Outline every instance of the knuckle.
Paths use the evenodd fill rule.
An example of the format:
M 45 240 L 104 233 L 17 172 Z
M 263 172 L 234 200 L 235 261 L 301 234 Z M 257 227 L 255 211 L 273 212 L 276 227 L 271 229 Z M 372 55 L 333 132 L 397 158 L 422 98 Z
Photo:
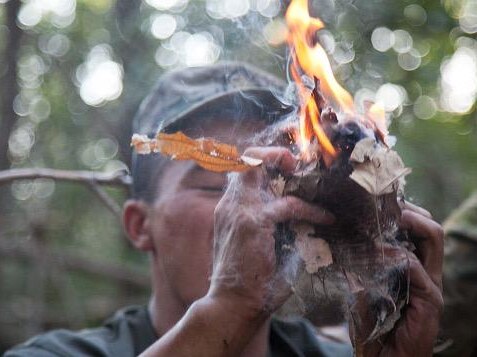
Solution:
M 443 227 L 439 224 L 433 221 L 431 230 L 432 234 L 432 235 L 435 239 L 436 243 L 440 245 L 443 245 L 444 235 L 444 231 Z
M 433 214 L 429 211 L 425 209 L 422 209 L 424 213 L 424 215 L 428 217 L 429 219 L 433 220 L 434 218 L 433 219 Z
M 433 304 L 437 311 L 437 313 L 439 317 L 442 316 L 443 312 L 444 312 L 445 304 L 442 292 L 436 287 L 435 292 L 433 298 Z
M 444 311 L 445 304 L 444 299 L 442 293 L 439 292 L 437 299 L 438 299 L 437 304 L 438 310 L 440 315 L 442 315 Z
M 440 225 L 436 223 L 435 233 L 437 238 L 442 241 L 444 238 L 445 233 L 443 227 Z

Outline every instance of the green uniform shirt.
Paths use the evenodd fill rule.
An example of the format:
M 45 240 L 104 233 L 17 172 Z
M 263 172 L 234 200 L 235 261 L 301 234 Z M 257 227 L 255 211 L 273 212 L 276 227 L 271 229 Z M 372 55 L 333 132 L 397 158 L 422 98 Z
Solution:
M 117 312 L 114 317 L 107 321 L 103 327 L 75 332 L 64 330 L 57 330 L 35 337 L 7 352 L 4 357 L 33 356 L 38 357 L 69 356 L 112 356 L 116 357 L 129 356 L 137 356 L 156 341 L 157 337 L 152 326 L 146 306 L 128 307 Z M 311 326 L 303 320 L 296 320 L 287 322 L 272 318 L 269 348 L 269 356 L 275 357 L 310 356 L 352 356 L 352 350 L 350 345 L 319 340 Z

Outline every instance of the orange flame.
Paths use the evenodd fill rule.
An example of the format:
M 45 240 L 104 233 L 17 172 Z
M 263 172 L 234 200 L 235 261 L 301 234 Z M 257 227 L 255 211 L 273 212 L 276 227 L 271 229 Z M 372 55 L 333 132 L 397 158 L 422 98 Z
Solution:
M 333 74 L 330 62 L 323 47 L 319 43 L 314 44 L 313 37 L 317 30 L 324 29 L 324 24 L 320 19 L 311 17 L 309 13 L 308 0 L 292 0 L 286 12 L 286 19 L 289 30 L 287 40 L 292 53 L 292 59 L 291 74 L 298 87 L 301 100 L 303 104 L 300 109 L 300 141 L 302 152 L 306 152 L 308 146 L 313 136 L 316 136 L 324 154 L 331 158 L 336 157 L 337 151 L 333 146 L 321 125 L 320 110 L 316 102 L 303 82 L 300 73 L 304 73 L 311 78 L 319 78 L 324 95 L 338 105 L 342 111 L 348 114 L 355 114 L 353 97 L 338 83 Z M 374 104 L 367 113 L 367 119 L 374 122 L 371 127 L 378 129 L 385 137 L 386 131 L 384 110 Z M 364 123 L 369 126 L 369 123 L 361 118 Z

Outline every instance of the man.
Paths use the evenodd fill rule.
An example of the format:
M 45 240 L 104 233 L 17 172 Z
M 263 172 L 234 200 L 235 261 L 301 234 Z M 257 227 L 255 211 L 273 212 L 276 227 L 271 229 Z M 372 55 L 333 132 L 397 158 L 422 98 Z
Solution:
M 41 356 L 72 355 L 128 356 L 142 353 L 146 356 L 329 356 L 351 355 L 350 346 L 319 342 L 310 327 L 302 321 L 287 323 L 272 318 L 272 314 L 291 294 L 290 282 L 276 265 L 273 237 L 277 223 L 293 220 L 321 224 L 333 224 L 333 214 L 294 197 L 275 197 L 266 189 L 270 172 L 287 174 L 295 168 L 297 162 L 287 149 L 276 147 L 249 147 L 249 139 L 287 110 L 273 95 L 283 90 L 281 82 L 266 73 L 238 63 L 222 63 L 214 66 L 179 70 L 166 74 L 140 108 L 137 120 L 137 129 L 152 136 L 158 128 L 168 132 L 180 130 L 193 137 L 209 136 L 239 146 L 249 156 L 263 160 L 262 166 L 233 176 L 228 187 L 225 175 L 206 171 L 191 162 L 168 161 L 158 156 L 138 156 L 133 163 L 134 188 L 133 197 L 124 206 L 124 226 L 133 246 L 151 255 L 152 295 L 148 308 L 133 308 L 123 311 L 102 328 L 77 333 L 57 331 L 36 338 L 10 352 L 6 356 L 35 355 Z M 416 239 L 420 261 L 414 255 L 410 259 L 410 301 L 403 318 L 384 341 L 366 346 L 365 355 L 408 356 L 430 355 L 437 331 L 441 306 L 442 230 L 423 209 L 407 206 L 403 209 L 402 224 Z
M 441 352 L 435 355 L 442 356 L 477 356 L 477 350 L 477 221 L 477 191 L 461 204 L 444 223 L 444 228 L 446 237 L 445 242 L 444 271 L 443 275 L 445 310 L 442 323 L 444 339 Z

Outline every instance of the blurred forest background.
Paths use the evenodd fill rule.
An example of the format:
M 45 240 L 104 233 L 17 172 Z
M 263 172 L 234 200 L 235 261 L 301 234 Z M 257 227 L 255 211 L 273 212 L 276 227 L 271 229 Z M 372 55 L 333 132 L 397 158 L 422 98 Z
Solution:
M 0 351 L 46 329 L 62 326 L 75 329 L 96 325 L 121 305 L 146 302 L 148 290 L 147 258 L 131 250 L 124 237 L 120 221 L 120 207 L 127 194 L 131 122 L 139 103 L 162 72 L 171 68 L 202 65 L 222 60 L 245 60 L 285 78 L 286 49 L 283 44 L 285 3 L 272 0 L 0 0 L 0 170 L 9 170 L 0 173 Z M 407 193 L 410 199 L 429 208 L 440 221 L 477 186 L 477 121 L 475 111 L 477 91 L 477 0 L 320 0 L 311 2 L 313 15 L 321 17 L 328 27 L 317 35 L 329 54 L 339 81 L 354 94 L 359 102 L 369 99 L 381 102 L 392 117 L 391 131 L 397 138 L 397 149 L 414 172 L 408 178 Z M 48 177 L 49 172 L 30 171 L 38 168 L 92 171 L 66 181 Z M 30 179 L 19 179 L 16 175 L 34 174 Z

